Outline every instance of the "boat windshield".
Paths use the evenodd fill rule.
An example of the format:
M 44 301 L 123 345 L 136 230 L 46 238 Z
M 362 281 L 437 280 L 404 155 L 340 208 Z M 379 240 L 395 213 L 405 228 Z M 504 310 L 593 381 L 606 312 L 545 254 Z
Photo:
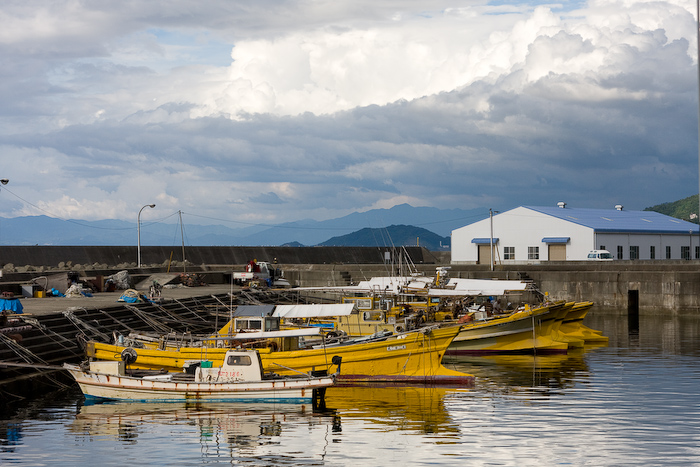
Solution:
M 250 356 L 244 355 L 229 355 L 227 361 L 227 365 L 234 366 L 250 366 L 252 363 Z

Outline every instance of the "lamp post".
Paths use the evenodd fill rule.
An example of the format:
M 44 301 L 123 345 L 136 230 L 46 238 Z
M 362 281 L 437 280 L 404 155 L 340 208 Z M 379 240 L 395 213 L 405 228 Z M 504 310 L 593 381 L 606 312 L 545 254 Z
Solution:
M 144 205 L 139 211 L 137 218 L 137 228 L 138 240 L 137 244 L 138 264 L 138 268 L 142 267 L 141 266 L 141 259 L 140 238 L 140 216 L 142 211 L 147 207 L 154 208 L 156 204 L 151 204 L 147 205 Z
M 490 226 L 490 268 L 492 272 L 494 269 L 494 261 L 493 240 L 493 210 L 489 208 Z
M 0 179 L 0 184 L 5 185 L 7 185 L 9 183 L 9 179 Z M 0 279 L 2 276 L 2 269 L 0 269 Z

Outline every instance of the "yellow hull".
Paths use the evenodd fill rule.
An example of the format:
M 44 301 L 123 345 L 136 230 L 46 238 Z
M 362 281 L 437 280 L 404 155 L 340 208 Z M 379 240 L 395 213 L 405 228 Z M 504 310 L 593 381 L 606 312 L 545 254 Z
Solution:
M 449 326 L 391 336 L 384 341 L 288 351 L 272 351 L 268 349 L 259 349 L 264 371 L 284 374 L 307 373 L 311 371 L 327 371 L 333 374 L 338 368 L 330 362 L 335 355 L 343 357 L 338 382 L 368 383 L 379 382 L 442 383 L 452 384 L 473 385 L 474 379 L 472 375 L 448 369 L 442 365 L 441 360 L 447 348 L 460 330 L 460 326 Z M 164 368 L 171 371 L 181 370 L 186 361 L 206 359 L 212 361 L 214 367 L 222 364 L 226 348 L 183 347 L 179 349 L 163 350 L 142 348 L 136 349 L 138 359 L 131 366 L 135 368 L 156 369 Z M 91 341 L 87 347 L 87 357 L 100 360 L 119 360 L 125 347 Z
M 472 322 L 463 324 L 461 332 L 453 341 L 446 353 L 449 355 L 503 353 L 545 352 L 550 353 L 566 353 L 569 344 L 553 338 L 554 329 L 560 316 L 564 303 L 548 306 L 544 306 L 503 317 L 481 322 Z
M 608 342 L 609 338 L 603 335 L 600 331 L 594 330 L 584 325 L 583 321 L 586 315 L 593 306 L 593 302 L 577 302 L 573 307 L 562 323 L 560 331 L 566 335 L 582 340 L 587 344 L 594 343 L 603 343 Z
M 577 303 L 573 302 L 568 302 L 561 308 L 557 314 L 557 318 L 551 332 L 551 336 L 554 340 L 567 343 L 569 349 L 583 348 L 585 343 L 583 339 L 575 335 L 569 334 L 563 331 L 562 328 L 564 322 L 572 312 Z

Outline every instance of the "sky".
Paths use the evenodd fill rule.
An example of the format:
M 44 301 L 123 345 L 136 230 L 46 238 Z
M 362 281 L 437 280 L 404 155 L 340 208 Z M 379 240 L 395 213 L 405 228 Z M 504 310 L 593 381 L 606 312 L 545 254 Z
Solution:
M 0 188 L 0 217 L 47 215 L 63 219 L 118 219 L 134 221 L 144 205 L 157 204 L 141 214 L 141 219 L 168 221 L 181 212 L 192 223 L 243 227 L 309 219 L 322 220 L 405 203 L 418 207 L 507 210 L 521 205 L 551 206 L 562 200 L 572 207 L 641 209 L 698 193 L 698 86 L 696 1 L 589 0 L 558 3 L 454 0 L 257 0 L 166 0 L 5 0 L 0 3 L 0 75 L 0 177 L 10 181 Z

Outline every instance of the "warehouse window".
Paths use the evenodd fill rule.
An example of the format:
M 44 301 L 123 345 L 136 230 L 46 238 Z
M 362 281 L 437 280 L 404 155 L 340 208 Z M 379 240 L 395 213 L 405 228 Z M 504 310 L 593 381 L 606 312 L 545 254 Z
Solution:
M 515 258 L 515 247 L 504 247 L 504 260 L 514 260 Z
M 639 259 L 639 246 L 630 246 L 629 259 L 631 260 L 635 260 Z
M 650 259 L 655 259 L 655 246 L 650 246 Z
M 695 249 L 695 259 L 700 259 L 700 246 L 696 246 Z
M 617 246 L 617 258 L 618 260 L 622 260 L 623 258 L 623 246 Z
M 690 247 L 688 246 L 681 246 L 681 258 L 685 260 L 690 260 Z
M 666 259 L 671 259 L 671 246 L 666 246 Z
M 538 245 L 533 247 L 528 247 L 528 259 L 531 260 L 535 260 L 539 259 L 539 249 Z

